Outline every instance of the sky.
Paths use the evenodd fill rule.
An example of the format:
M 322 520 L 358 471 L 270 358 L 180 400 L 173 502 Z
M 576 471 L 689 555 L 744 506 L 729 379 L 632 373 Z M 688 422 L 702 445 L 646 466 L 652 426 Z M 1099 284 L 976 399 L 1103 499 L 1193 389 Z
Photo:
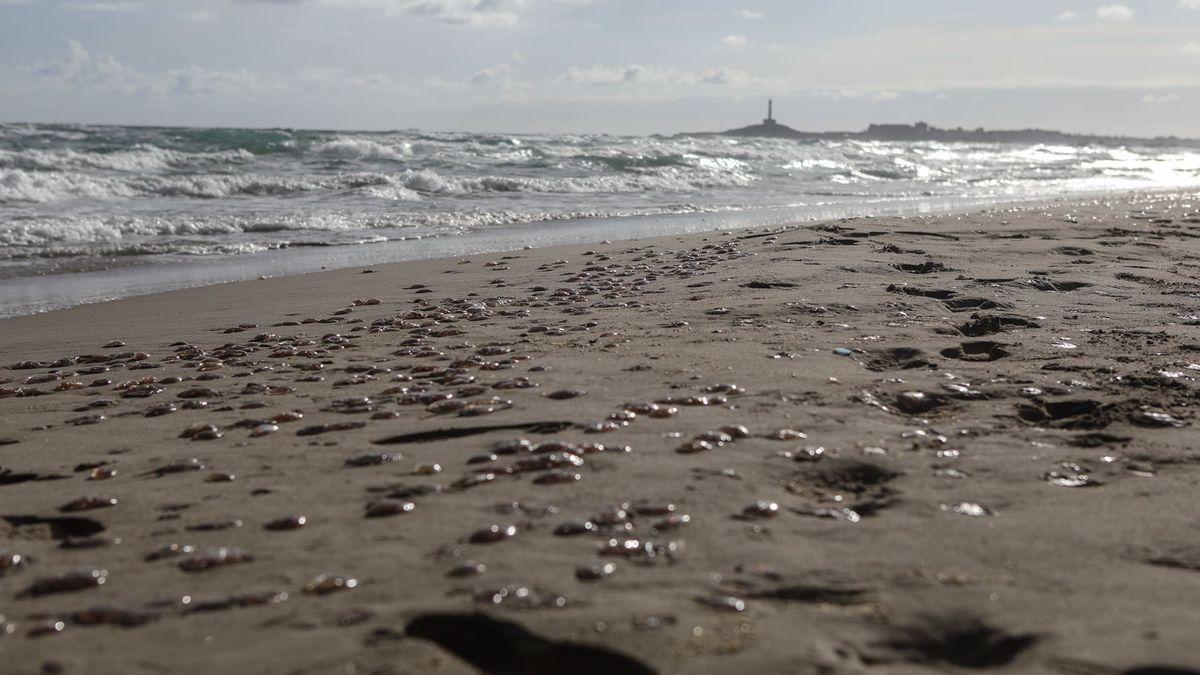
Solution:
M 873 122 L 925 122 L 946 127 L 1051 128 L 1077 132 L 1200 137 L 1200 0 L 902 0 L 0 0 L 0 121 L 347 129 L 418 129 L 443 131 L 648 134 L 725 129 L 759 121 L 771 96 L 778 121 L 803 130 L 858 130 Z

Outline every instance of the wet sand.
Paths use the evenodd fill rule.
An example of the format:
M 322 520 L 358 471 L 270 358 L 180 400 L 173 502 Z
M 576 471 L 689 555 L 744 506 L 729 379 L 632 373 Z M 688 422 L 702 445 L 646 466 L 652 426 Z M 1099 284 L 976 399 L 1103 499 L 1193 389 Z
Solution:
M 1200 580 L 1200 456 L 1194 428 L 1200 357 L 1200 194 L 1158 194 L 1005 208 L 965 216 L 857 219 L 817 225 L 583 245 L 361 268 L 187 290 L 0 321 L 0 667 L 4 673 L 469 673 L 473 663 L 491 672 L 902 673 L 988 668 L 1033 673 L 1197 672 L 1195 591 Z

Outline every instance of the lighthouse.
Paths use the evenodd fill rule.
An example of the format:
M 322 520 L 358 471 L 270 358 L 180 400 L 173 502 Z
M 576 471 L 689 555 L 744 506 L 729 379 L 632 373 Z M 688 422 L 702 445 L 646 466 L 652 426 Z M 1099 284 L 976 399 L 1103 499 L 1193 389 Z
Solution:
M 763 121 L 763 125 L 768 126 L 772 126 L 777 123 L 773 117 L 773 100 L 769 98 L 768 103 L 768 113 L 767 117 Z

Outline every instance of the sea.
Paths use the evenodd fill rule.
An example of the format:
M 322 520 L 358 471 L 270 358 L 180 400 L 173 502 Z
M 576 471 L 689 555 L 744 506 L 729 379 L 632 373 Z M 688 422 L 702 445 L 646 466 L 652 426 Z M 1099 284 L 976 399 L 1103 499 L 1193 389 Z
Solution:
M 833 218 L 954 212 L 1008 202 L 1095 195 L 1141 189 L 1200 187 L 1200 152 L 1193 148 L 1076 146 L 840 140 L 802 141 L 765 138 L 439 133 L 417 131 L 359 132 L 282 129 L 182 128 L 25 124 L 0 124 L 0 316 L 28 314 L 140 294 L 234 280 L 415 259 L 468 255 L 519 248 L 781 224 Z

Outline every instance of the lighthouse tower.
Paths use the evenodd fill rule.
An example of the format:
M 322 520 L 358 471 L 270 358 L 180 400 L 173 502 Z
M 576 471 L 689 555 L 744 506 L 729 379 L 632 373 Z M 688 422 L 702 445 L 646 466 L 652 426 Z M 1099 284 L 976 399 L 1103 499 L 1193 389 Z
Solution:
M 769 99 L 768 104 L 768 115 L 763 121 L 763 126 L 772 126 L 777 124 L 775 119 L 773 117 L 773 100 Z

